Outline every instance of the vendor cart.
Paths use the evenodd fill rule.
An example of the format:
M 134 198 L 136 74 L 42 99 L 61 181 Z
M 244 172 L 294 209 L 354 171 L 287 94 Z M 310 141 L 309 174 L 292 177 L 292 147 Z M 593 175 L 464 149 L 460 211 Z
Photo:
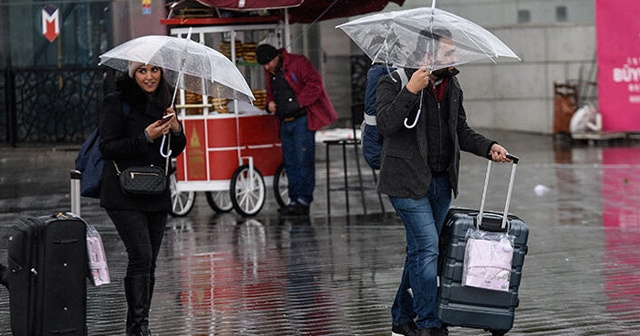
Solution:
M 265 90 L 256 89 L 252 92 L 256 98 L 253 105 L 238 101 L 215 97 L 209 97 L 182 91 L 176 106 L 187 140 L 185 151 L 174 161 L 176 172 L 171 176 L 172 216 L 186 216 L 195 204 L 196 192 L 204 192 L 209 205 L 215 212 L 228 212 L 233 209 L 243 216 L 254 216 L 261 210 L 266 200 L 266 184 L 272 185 L 277 203 L 281 206 L 288 204 L 287 180 L 282 163 L 282 150 L 279 137 L 279 121 L 277 117 L 264 111 Z M 255 61 L 256 38 L 266 36 L 282 28 L 277 24 L 252 26 L 208 26 L 171 29 L 171 34 L 183 37 L 190 31 L 195 40 L 213 46 L 234 61 L 252 87 L 265 87 L 263 70 Z M 253 47 L 252 53 L 242 45 Z M 263 33 L 256 36 L 256 31 Z

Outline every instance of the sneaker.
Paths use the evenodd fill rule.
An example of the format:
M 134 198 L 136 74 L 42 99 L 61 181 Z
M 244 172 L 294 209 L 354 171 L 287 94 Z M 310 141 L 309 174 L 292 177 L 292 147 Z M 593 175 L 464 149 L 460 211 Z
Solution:
M 304 205 L 300 203 L 296 203 L 291 210 L 291 214 L 294 215 L 308 215 L 309 213 L 309 208 L 311 208 L 307 205 Z
M 278 210 L 281 215 L 290 216 L 305 216 L 309 215 L 309 206 L 306 206 L 300 203 L 295 203 L 289 205 L 284 208 L 281 208 Z
M 282 214 L 286 214 L 292 206 L 290 203 L 289 205 L 287 205 L 283 207 L 278 208 L 278 213 Z
M 278 212 L 279 213 L 285 215 L 290 213 L 297 203 L 293 202 L 290 203 L 283 207 L 281 207 L 277 210 Z
M 428 328 L 427 330 L 429 331 L 428 335 L 433 336 L 448 336 L 448 329 L 445 327 L 441 328 Z
M 428 329 L 423 329 L 418 331 L 417 335 L 420 336 L 448 336 L 448 329 L 446 328 L 426 328 Z
M 392 325 L 392 336 L 418 336 L 417 327 L 413 321 L 411 321 L 411 322 L 397 326 L 398 325 Z

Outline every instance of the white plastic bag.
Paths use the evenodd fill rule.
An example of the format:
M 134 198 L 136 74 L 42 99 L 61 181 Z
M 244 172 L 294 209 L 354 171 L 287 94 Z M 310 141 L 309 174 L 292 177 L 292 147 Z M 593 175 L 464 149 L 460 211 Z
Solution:
M 467 240 L 465 252 L 462 281 L 462 286 L 468 286 L 500 291 L 509 291 L 509 286 L 513 253 L 513 243 L 514 237 L 504 233 L 497 233 L 484 231 L 475 229 L 469 229 L 466 234 Z
M 87 248 L 89 268 L 91 282 L 96 286 L 110 283 L 110 277 L 105 253 L 101 237 L 98 231 L 93 225 L 87 224 Z

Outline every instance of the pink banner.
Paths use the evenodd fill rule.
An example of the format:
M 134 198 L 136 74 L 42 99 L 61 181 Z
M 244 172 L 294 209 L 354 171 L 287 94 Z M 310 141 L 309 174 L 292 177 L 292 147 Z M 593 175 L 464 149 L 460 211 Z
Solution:
M 598 77 L 598 94 L 599 110 L 602 115 L 603 123 L 603 130 L 612 131 L 640 131 L 640 21 L 637 16 L 640 11 L 640 0 L 596 0 L 596 22 Z

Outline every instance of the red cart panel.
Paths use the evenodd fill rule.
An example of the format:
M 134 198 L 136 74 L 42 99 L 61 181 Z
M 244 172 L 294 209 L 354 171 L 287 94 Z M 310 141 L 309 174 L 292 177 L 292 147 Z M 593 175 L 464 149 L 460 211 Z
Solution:
M 231 149 L 227 150 L 217 150 L 209 151 L 209 172 L 210 176 L 209 180 L 228 180 L 232 177 L 233 173 L 239 166 L 238 153 L 237 149 Z
M 238 116 L 233 115 L 217 115 L 192 118 L 188 117 L 183 120 L 183 124 L 187 141 L 186 149 L 177 159 L 177 170 L 176 175 L 177 181 L 202 181 L 225 180 L 231 179 L 233 173 L 240 165 L 239 157 L 253 157 L 253 165 L 265 176 L 273 176 L 282 162 L 282 152 L 279 137 L 279 122 L 276 116 L 270 115 Z M 244 165 L 249 161 L 243 161 Z

